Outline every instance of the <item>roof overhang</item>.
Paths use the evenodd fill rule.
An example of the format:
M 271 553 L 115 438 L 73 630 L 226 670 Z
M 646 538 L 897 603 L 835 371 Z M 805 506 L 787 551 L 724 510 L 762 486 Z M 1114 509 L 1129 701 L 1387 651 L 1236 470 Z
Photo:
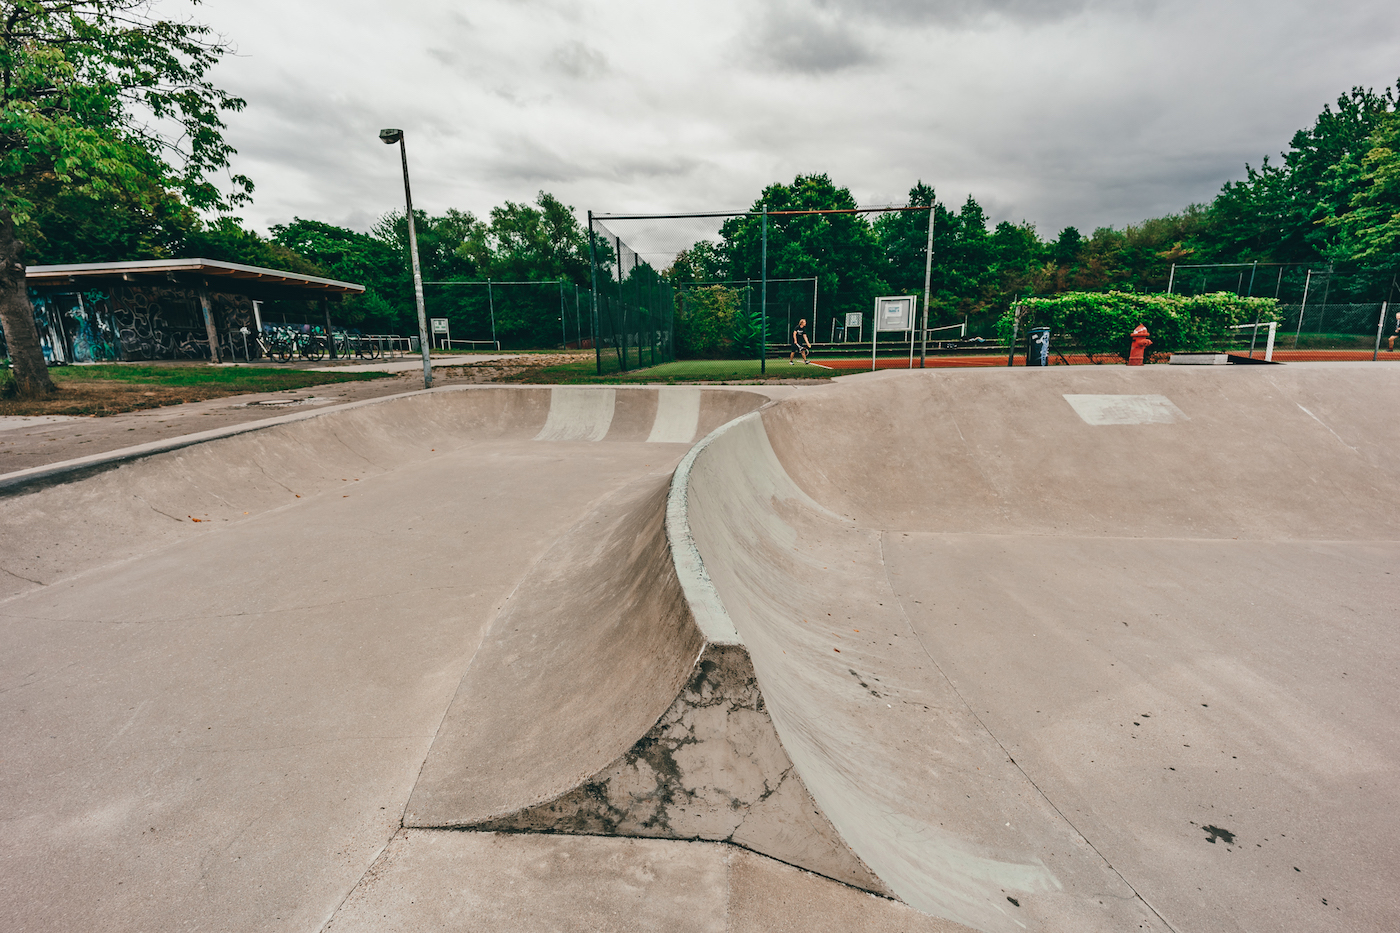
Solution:
M 72 285 L 82 287 L 117 284 L 172 284 L 268 298 L 339 298 L 363 293 L 366 289 L 361 285 L 273 269 L 199 258 L 30 266 L 27 270 L 27 282 L 31 287 Z

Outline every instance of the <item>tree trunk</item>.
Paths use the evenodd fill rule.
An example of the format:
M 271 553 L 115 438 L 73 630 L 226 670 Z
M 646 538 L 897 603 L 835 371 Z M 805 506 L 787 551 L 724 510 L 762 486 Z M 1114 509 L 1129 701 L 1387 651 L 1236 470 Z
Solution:
M 0 210 L 0 326 L 3 330 L 19 397 L 36 398 L 56 392 L 56 387 L 50 377 L 40 344 L 26 285 L 26 268 L 22 260 L 22 245 L 16 237 L 13 219 L 9 210 Z

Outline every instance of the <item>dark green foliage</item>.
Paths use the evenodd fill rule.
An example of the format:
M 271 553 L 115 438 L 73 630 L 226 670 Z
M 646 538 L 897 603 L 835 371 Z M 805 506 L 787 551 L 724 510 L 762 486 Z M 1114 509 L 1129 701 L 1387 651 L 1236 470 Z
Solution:
M 680 289 L 676 318 L 678 357 L 685 359 L 725 359 L 735 355 L 732 349 L 735 312 L 739 305 L 740 290 L 718 285 Z
M 1258 170 L 1246 165 L 1246 180 L 1226 184 L 1210 208 L 1210 221 L 1199 237 L 1201 252 L 1216 261 L 1246 261 L 1255 260 L 1299 262 L 1356 258 L 1341 241 L 1339 225 L 1326 223 L 1327 219 L 1349 212 L 1352 200 L 1366 184 L 1359 172 L 1338 169 L 1345 165 L 1358 166 L 1375 147 L 1373 136 L 1395 112 L 1396 98 L 1393 88 L 1380 93 L 1358 87 L 1338 98 L 1336 111 L 1326 105 L 1312 128 L 1297 131 L 1277 165 L 1266 158 Z M 1378 157 L 1381 164 L 1396 165 L 1396 153 Z
M 818 317 L 822 321 L 854 311 L 870 314 L 875 298 L 888 288 L 882 278 L 883 258 L 874 230 L 863 215 L 841 214 L 770 216 L 768 234 L 768 273 L 771 278 L 819 277 Z M 762 208 L 765 203 L 770 211 L 848 209 L 857 206 L 848 189 L 836 187 L 825 174 L 798 176 L 791 185 L 774 184 L 767 187 L 747 215 L 728 219 L 721 228 L 723 265 L 719 278 L 761 280 L 762 274 Z M 776 315 L 769 314 L 769 340 L 781 333 L 775 326 Z

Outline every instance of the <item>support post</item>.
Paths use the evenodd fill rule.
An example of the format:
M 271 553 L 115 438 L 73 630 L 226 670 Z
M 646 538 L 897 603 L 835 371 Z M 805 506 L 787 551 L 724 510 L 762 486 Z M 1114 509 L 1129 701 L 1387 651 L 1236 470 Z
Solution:
M 628 371 L 627 350 L 627 309 L 623 285 L 623 273 L 620 236 L 614 235 L 614 246 L 617 259 L 617 270 L 619 290 L 618 306 L 620 311 L 621 319 L 620 333 L 615 330 L 615 345 L 618 355 L 620 370 L 624 372 Z
M 500 349 L 496 331 L 496 322 L 494 312 L 494 300 L 492 280 L 488 276 L 488 304 L 490 316 L 492 335 L 493 347 L 496 351 Z
M 1018 337 L 1019 322 L 1022 312 L 1020 304 L 1013 306 L 1013 329 L 1009 345 L 1008 359 L 1007 366 L 1011 368 L 1014 364 L 1014 354 Z
M 1168 286 L 1166 294 L 1172 294 L 1173 290 L 1176 267 L 1174 262 L 1171 267 L 1169 278 Z
M 1373 361 L 1378 360 L 1378 354 L 1388 310 L 1388 302 L 1382 301 L 1376 337 L 1375 346 L 1373 353 Z
M 768 243 L 768 209 L 764 202 L 762 221 L 762 254 L 761 258 L 762 274 L 761 300 L 760 355 L 760 375 L 766 375 L 767 301 L 768 269 L 767 263 Z
M 564 296 L 563 278 L 558 279 L 559 295 L 559 304 L 561 328 L 562 350 L 567 351 L 567 335 Z
M 877 348 L 879 328 L 879 310 L 878 303 L 872 315 L 872 367 L 871 372 L 875 372 L 877 368 Z
M 332 360 L 336 359 L 335 343 L 331 318 L 329 312 L 329 302 L 327 298 L 323 297 L 319 300 L 325 323 L 328 355 L 328 359 Z
M 406 203 L 406 212 L 417 315 L 420 334 L 420 345 L 423 367 L 424 389 L 431 388 L 432 382 L 432 373 L 427 319 L 425 308 L 422 277 L 416 240 L 416 232 L 411 197 L 408 168 L 404 138 L 401 134 L 399 140 L 401 153 Z
M 926 361 L 931 275 L 931 263 L 935 216 L 936 212 L 932 199 L 929 208 L 926 253 L 922 325 L 921 331 L 920 368 L 925 368 Z
M 213 313 L 212 305 L 206 286 L 201 286 L 198 290 L 198 299 L 200 303 L 205 324 L 207 337 L 209 344 L 211 363 L 220 363 L 218 334 Z
M 1298 344 L 1306 308 L 1312 274 L 1312 270 L 1308 269 L 1305 281 L 1305 290 L 1299 314 L 1293 349 L 1296 349 Z
M 595 236 L 593 226 L 593 212 L 588 210 L 588 223 L 591 289 L 591 326 L 595 351 L 596 375 L 602 376 L 601 361 L 601 348 L 598 333 L 598 283 L 596 253 Z

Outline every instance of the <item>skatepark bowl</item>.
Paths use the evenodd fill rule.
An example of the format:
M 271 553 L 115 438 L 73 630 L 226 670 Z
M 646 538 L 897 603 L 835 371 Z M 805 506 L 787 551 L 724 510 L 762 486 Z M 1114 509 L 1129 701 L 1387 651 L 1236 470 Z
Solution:
M 333 408 L 0 477 L 0 929 L 25 931 L 292 930 L 1342 931 L 1394 929 L 1400 902 L 1400 652 L 1395 635 L 1400 557 L 1400 368 L 1316 364 L 1269 367 L 1118 367 L 880 372 L 809 387 L 603 388 L 451 387 Z

